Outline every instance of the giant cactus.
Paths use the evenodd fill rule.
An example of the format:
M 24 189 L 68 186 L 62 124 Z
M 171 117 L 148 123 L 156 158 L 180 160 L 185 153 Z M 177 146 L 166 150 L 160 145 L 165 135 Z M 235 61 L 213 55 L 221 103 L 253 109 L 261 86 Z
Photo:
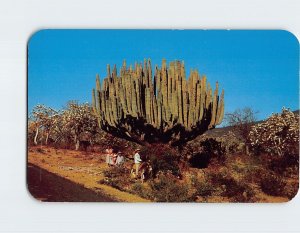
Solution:
M 92 100 L 94 112 L 98 119 L 99 126 L 104 130 L 117 136 L 129 138 L 132 140 L 140 142 L 146 141 L 151 143 L 157 141 L 165 143 L 169 142 L 173 145 L 177 145 L 190 140 L 221 123 L 224 113 L 224 92 L 223 90 L 220 98 L 218 94 L 218 82 L 214 92 L 207 81 L 205 76 L 201 77 L 197 71 L 191 71 L 189 78 L 186 80 L 184 63 L 179 61 L 171 62 L 168 67 L 165 60 L 162 61 L 162 68 L 156 66 L 153 73 L 150 59 L 144 61 L 143 66 L 136 63 L 134 68 L 127 68 L 124 60 L 119 77 L 115 65 L 111 74 L 109 66 L 107 66 L 107 75 L 101 85 L 99 75 L 96 76 L 96 90 L 92 90 Z

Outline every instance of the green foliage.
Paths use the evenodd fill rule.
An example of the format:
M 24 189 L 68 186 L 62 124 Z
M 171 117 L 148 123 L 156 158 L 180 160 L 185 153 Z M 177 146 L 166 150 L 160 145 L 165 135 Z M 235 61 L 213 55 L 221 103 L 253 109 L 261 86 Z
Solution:
M 170 173 L 161 173 L 158 179 L 156 179 L 149 183 L 152 190 L 152 195 L 155 201 L 160 202 L 182 202 L 191 201 L 191 197 L 189 194 L 189 187 L 187 184 L 178 182 L 177 178 Z
M 134 67 L 126 67 L 126 61 L 121 68 L 121 72 L 118 74 L 115 66 L 112 73 L 108 64 L 107 68 L 107 75 L 101 83 L 98 74 L 96 77 L 96 88 L 92 92 L 92 100 L 94 112 L 97 116 L 100 128 L 112 134 L 138 142 L 146 141 L 152 143 L 159 142 L 177 144 L 181 144 L 190 140 L 221 123 L 224 113 L 224 90 L 219 97 L 218 82 L 214 93 L 205 76 L 201 77 L 198 72 L 194 70 L 187 79 L 186 76 L 184 63 L 179 61 L 170 62 L 169 67 L 163 59 L 161 69 L 157 66 L 152 73 L 151 61 L 144 59 L 144 65 L 136 63 Z
M 130 178 L 130 171 L 124 166 L 114 166 L 104 171 L 104 175 L 105 177 L 103 181 L 102 179 L 102 183 L 109 185 L 120 190 L 125 191 L 129 188 L 128 187 L 132 182 L 132 180 Z
M 131 188 L 131 192 L 140 196 L 147 199 L 153 199 L 152 192 L 151 188 L 147 186 L 146 185 L 141 183 L 142 182 L 137 181 L 137 182 L 133 184 Z

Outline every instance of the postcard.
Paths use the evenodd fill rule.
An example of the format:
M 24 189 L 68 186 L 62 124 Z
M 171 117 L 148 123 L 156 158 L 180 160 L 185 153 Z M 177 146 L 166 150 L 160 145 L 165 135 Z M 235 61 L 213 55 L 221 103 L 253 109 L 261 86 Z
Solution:
M 27 180 L 28 190 L 35 199 L 48 202 L 169 202 L 222 203 L 226 202 L 267 203 L 287 202 L 297 194 L 299 185 L 299 42 L 292 33 L 281 30 L 62 30 L 39 30 L 28 40 L 27 150 Z

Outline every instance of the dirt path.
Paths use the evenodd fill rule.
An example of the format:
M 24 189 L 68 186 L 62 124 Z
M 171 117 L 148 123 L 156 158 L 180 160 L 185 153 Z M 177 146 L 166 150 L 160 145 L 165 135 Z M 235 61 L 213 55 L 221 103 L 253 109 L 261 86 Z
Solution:
M 117 201 L 113 199 L 104 195 L 99 192 L 95 192 L 71 181 L 47 171 L 46 170 L 29 163 L 27 173 L 28 189 L 32 196 L 39 200 L 43 201 L 56 202 L 104 202 L 114 202 Z
M 44 147 L 37 147 L 29 148 L 28 153 L 28 166 L 34 166 L 34 168 L 28 168 L 28 172 L 27 181 L 33 194 L 36 193 L 37 198 L 47 201 L 113 201 L 115 200 L 121 202 L 150 202 L 150 201 L 133 194 L 121 191 L 117 189 L 99 182 L 104 178 L 103 171 L 107 169 L 107 166 L 105 162 L 105 157 L 96 153 L 84 153 L 84 152 Z M 41 174 L 28 174 L 36 172 L 35 168 L 42 168 L 43 174 L 47 174 L 44 178 L 46 183 L 48 184 L 39 184 L 38 179 Z M 94 196 L 91 193 L 100 193 L 101 198 Z M 76 192 L 79 192 L 76 197 L 71 194 Z M 47 197 L 47 192 L 50 192 L 51 197 Z M 109 199 L 102 200 L 103 197 L 107 197 Z M 42 189 L 37 187 L 41 185 Z M 91 199 L 88 193 L 92 195 Z M 67 187 L 62 189 L 65 185 Z M 81 190 L 86 190 L 82 192 L 80 192 Z M 87 192 L 88 189 L 91 192 Z M 59 195 L 56 197 L 53 195 Z

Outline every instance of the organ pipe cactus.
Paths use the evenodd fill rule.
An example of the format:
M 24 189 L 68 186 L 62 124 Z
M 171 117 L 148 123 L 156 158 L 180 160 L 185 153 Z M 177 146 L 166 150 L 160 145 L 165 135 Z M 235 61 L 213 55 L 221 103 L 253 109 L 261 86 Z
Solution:
M 155 66 L 154 72 L 152 72 L 151 61 L 145 59 L 143 65 L 136 63 L 134 67 L 127 68 L 125 60 L 121 68 L 120 76 L 118 76 L 116 66 L 111 74 L 109 64 L 107 67 L 107 75 L 101 85 L 99 75 L 96 76 L 96 88 L 92 92 L 92 101 L 94 113 L 97 117 L 100 128 L 119 137 L 125 137 L 138 142 L 157 142 L 170 143 L 173 145 L 177 145 L 193 139 L 199 135 L 221 123 L 224 115 L 224 90 L 219 97 L 218 90 L 218 82 L 214 92 L 207 81 L 205 76 L 201 77 L 196 70 L 191 71 L 190 75 L 187 80 L 184 63 L 179 61 L 170 62 L 168 67 L 165 58 L 162 62 L 161 68 Z

